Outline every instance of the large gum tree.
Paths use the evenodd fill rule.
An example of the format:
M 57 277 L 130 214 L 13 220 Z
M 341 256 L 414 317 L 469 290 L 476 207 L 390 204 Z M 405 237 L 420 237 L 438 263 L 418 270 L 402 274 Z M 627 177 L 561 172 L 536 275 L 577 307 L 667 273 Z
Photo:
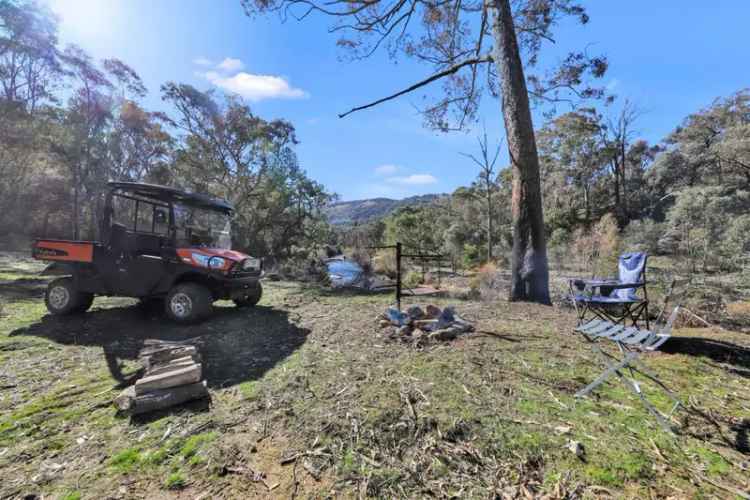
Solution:
M 539 70 L 539 56 L 544 42 L 554 42 L 554 28 L 564 17 L 570 17 L 583 24 L 589 22 L 584 7 L 571 0 L 241 0 L 248 15 L 273 12 L 300 20 L 314 14 L 326 15 L 332 19 L 331 31 L 340 34 L 338 44 L 354 59 L 366 58 L 380 49 L 386 50 L 393 59 L 403 54 L 433 67 L 434 73 L 402 90 L 342 113 L 340 117 L 378 105 L 438 82 L 442 85 L 442 90 L 422 111 L 429 126 L 444 131 L 462 129 L 476 120 L 481 96 L 487 93 L 500 98 L 513 177 L 511 202 L 513 227 L 512 277 L 509 300 L 550 303 L 548 267 L 540 185 L 539 163 L 529 102 L 552 103 L 602 97 L 603 91 L 588 84 L 589 79 L 603 76 L 608 63 L 601 57 L 591 57 L 584 52 L 570 52 L 558 65 L 527 75 L 526 70 Z

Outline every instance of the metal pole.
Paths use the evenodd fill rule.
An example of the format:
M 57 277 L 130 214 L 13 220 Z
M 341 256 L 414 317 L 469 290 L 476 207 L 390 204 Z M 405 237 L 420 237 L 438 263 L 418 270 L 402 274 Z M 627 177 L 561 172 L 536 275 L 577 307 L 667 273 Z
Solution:
M 401 262 L 402 246 L 401 242 L 396 242 L 396 270 L 397 274 L 396 293 L 396 297 L 397 307 L 400 313 L 401 309 L 401 289 L 402 291 Z
M 441 257 L 438 261 L 437 274 L 437 280 L 438 284 L 437 285 L 437 289 L 441 289 L 441 283 L 442 259 L 442 255 Z

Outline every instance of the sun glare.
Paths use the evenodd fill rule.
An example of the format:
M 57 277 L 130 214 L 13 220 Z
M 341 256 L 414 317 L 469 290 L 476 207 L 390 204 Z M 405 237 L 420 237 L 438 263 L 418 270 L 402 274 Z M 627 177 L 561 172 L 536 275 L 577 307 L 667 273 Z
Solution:
M 119 2 L 115 0 L 48 0 L 51 9 L 60 17 L 62 29 L 78 36 L 86 38 L 103 36 L 110 32 L 118 17 Z

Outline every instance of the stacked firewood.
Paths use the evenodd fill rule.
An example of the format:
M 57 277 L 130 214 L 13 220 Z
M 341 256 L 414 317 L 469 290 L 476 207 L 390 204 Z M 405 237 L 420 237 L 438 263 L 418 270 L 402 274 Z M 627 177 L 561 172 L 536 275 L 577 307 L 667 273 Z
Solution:
M 115 404 L 119 410 L 132 415 L 145 413 L 166 408 L 208 396 L 206 382 L 202 380 L 202 367 L 199 354 L 195 346 L 161 341 L 147 340 L 144 347 L 138 354 L 144 368 L 144 376 L 117 396 Z

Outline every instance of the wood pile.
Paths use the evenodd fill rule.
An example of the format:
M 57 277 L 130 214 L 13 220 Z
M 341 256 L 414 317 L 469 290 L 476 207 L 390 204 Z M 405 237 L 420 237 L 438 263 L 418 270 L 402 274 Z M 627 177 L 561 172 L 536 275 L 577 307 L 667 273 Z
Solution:
M 452 340 L 460 335 L 474 331 L 474 326 L 469 322 L 458 315 L 452 307 L 442 309 L 430 304 L 423 309 L 418 306 L 409 307 L 404 313 L 392 307 L 380 317 L 380 327 L 387 329 L 390 340 L 398 340 L 414 343 L 418 345 L 424 345 L 435 342 Z
M 174 406 L 193 400 L 208 397 L 206 383 L 202 378 L 202 368 L 200 356 L 195 346 L 152 340 L 147 340 L 144 347 L 139 354 L 139 358 L 143 365 L 145 372 L 143 377 L 137 380 L 135 384 L 126 389 L 116 397 L 114 403 L 119 410 L 131 415 L 146 413 Z

